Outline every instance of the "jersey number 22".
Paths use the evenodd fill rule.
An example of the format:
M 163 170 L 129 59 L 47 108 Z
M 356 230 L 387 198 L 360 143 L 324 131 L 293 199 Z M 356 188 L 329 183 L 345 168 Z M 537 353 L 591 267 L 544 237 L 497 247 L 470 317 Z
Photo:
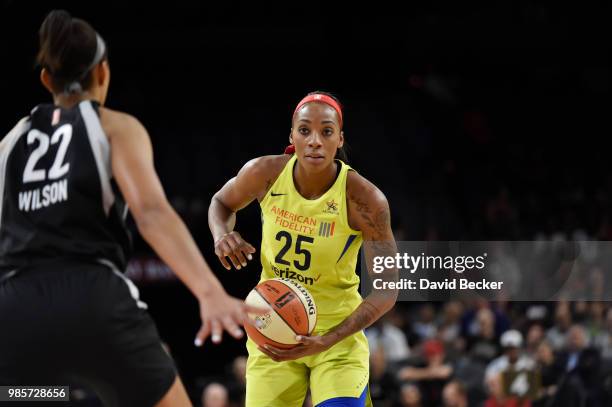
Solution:
M 31 152 L 26 164 L 23 175 L 23 183 L 43 181 L 47 178 L 51 180 L 57 179 L 63 176 L 68 172 L 70 164 L 64 162 L 66 152 L 72 137 L 72 124 L 64 124 L 55 131 L 51 137 L 44 133 L 36 129 L 30 130 L 27 135 L 27 144 L 30 145 L 37 141 L 39 146 Z M 37 162 L 47 153 L 50 144 L 55 144 L 61 141 L 52 165 L 47 174 L 46 169 L 35 169 Z

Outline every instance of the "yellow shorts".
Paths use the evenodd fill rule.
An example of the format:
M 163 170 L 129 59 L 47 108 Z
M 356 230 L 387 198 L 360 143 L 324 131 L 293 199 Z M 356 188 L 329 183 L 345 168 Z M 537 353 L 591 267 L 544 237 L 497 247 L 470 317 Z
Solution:
M 301 407 L 309 387 L 314 406 L 328 399 L 339 397 L 360 397 L 368 383 L 369 377 L 369 352 L 367 340 L 362 331 L 346 338 L 326 351 L 291 361 L 275 362 L 257 349 L 257 345 L 249 339 L 246 344 L 249 354 L 247 365 L 246 407 Z M 371 402 L 368 395 L 366 405 L 371 406 Z

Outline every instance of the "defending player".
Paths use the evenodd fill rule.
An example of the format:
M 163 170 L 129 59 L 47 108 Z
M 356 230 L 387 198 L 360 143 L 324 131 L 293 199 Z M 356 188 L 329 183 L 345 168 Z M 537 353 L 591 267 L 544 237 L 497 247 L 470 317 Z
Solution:
M 41 25 L 38 61 L 42 64 L 41 81 L 53 96 L 54 104 L 37 105 L 0 143 L 0 310 L 0 385 L 64 385 L 79 382 L 95 391 L 106 406 L 191 406 L 171 359 L 163 349 L 155 326 L 138 294 L 136 286 L 123 275 L 130 251 L 129 236 L 124 222 L 129 206 L 140 232 L 159 255 L 177 274 L 199 300 L 202 323 L 195 342 L 202 343 L 211 332 L 214 342 L 219 342 L 224 329 L 237 338 L 243 336 L 238 324 L 246 322 L 247 308 L 243 302 L 228 296 L 205 262 L 184 224 L 167 201 L 153 165 L 149 135 L 140 122 L 130 115 L 103 107 L 108 91 L 110 73 L 104 39 L 86 22 L 75 18 L 63 11 L 52 11 Z

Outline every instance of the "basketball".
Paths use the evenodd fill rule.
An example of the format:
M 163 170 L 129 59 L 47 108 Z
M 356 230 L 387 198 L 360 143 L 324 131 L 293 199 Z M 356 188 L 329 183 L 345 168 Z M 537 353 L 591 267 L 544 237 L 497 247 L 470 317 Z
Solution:
M 308 335 L 313 332 L 317 319 L 317 312 L 314 300 L 308 291 L 301 285 L 289 279 L 281 278 L 275 278 L 259 283 L 248 295 L 245 302 L 256 306 L 270 306 L 273 311 L 262 315 L 250 315 L 258 324 L 258 328 L 245 323 L 245 329 L 249 337 L 260 346 L 268 344 L 278 348 L 289 349 L 299 344 L 295 339 L 295 335 Z

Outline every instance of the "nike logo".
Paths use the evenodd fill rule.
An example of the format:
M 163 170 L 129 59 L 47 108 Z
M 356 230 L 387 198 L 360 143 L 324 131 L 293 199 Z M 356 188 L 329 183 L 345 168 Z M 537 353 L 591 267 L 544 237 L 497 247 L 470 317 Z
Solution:
M 277 193 L 271 192 L 271 196 L 275 196 L 288 195 L 285 193 Z

